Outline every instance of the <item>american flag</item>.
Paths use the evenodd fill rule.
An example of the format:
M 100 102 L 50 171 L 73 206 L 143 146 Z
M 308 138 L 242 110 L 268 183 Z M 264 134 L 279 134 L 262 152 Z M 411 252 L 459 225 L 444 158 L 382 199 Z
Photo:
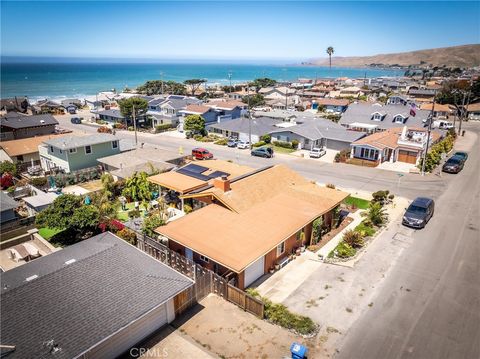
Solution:
M 416 116 L 416 104 L 412 102 L 411 104 L 410 115 L 414 117 Z

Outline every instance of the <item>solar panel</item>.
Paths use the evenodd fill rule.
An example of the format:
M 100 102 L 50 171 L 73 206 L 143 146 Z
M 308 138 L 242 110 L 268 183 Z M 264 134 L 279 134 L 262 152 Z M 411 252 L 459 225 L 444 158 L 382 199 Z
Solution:
M 209 181 L 210 179 L 211 178 L 200 173 L 196 173 L 191 171 L 189 171 L 183 168 L 182 168 L 178 170 L 177 171 L 177 172 L 190 177 L 198 179 L 204 181 Z
M 202 173 L 208 170 L 208 168 L 199 165 L 193 164 L 189 164 L 181 168 L 191 172 L 198 173 Z
M 208 175 L 209 178 L 216 178 L 221 177 L 225 175 L 225 176 L 229 176 L 231 174 L 221 171 L 215 171 Z

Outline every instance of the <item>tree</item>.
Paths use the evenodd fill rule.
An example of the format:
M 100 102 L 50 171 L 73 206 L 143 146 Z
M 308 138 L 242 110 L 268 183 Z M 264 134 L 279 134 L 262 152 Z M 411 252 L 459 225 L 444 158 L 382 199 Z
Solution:
M 190 88 L 191 94 L 193 96 L 195 96 L 196 91 L 200 88 L 201 85 L 207 82 L 205 79 L 188 79 L 190 80 L 185 80 L 184 83 L 186 85 Z
M 99 223 L 99 211 L 97 207 L 90 205 L 82 205 L 74 211 L 71 219 L 71 223 L 75 225 L 75 229 L 80 232 L 86 232 L 84 231 L 94 230 L 98 227 Z
M 313 244 L 317 244 L 321 239 L 322 235 L 323 219 L 324 218 L 320 217 L 313 221 L 312 226 L 312 240 Z
M 173 81 L 169 81 L 154 80 L 148 81 L 144 84 L 140 86 L 136 89 L 138 93 L 149 95 L 169 94 L 178 95 L 186 95 L 186 88 L 183 84 Z
M 331 58 L 334 52 L 334 48 L 331 46 L 329 46 L 326 50 L 326 52 L 329 56 L 329 60 L 330 70 L 331 68 Z
M 202 116 L 198 115 L 193 115 L 193 114 L 187 116 L 184 121 L 184 130 L 187 131 L 191 131 L 195 133 L 204 133 L 205 129 L 205 120 Z
M 272 87 L 276 85 L 277 83 L 277 81 L 273 79 L 267 78 L 257 78 L 259 79 L 255 79 L 251 84 L 250 82 L 249 86 L 253 86 L 255 87 L 257 92 L 262 88 L 268 87 Z
M 17 174 L 17 169 L 16 164 L 15 164 L 10 161 L 5 160 L 5 161 L 0 162 L 0 175 L 3 175 L 4 173 L 8 173 L 14 176 Z
M 249 103 L 251 108 L 258 107 L 256 106 L 261 106 L 265 104 L 265 100 L 263 95 L 259 94 L 252 94 L 254 95 L 245 96 L 242 98 L 242 102 L 247 103 Z
M 155 229 L 165 224 L 164 214 L 159 211 L 156 211 L 145 218 L 142 227 L 142 232 L 146 235 L 152 237 L 155 235 Z
M 132 97 L 124 99 L 118 101 L 118 106 L 119 104 L 120 111 L 123 116 L 128 119 L 132 118 L 133 110 L 133 106 L 135 109 L 135 113 L 137 114 L 142 111 L 146 112 L 148 108 L 148 101 L 142 98 L 138 97 Z
M 386 212 L 381 203 L 377 202 L 371 202 L 367 210 L 366 215 L 367 219 L 375 226 L 379 226 L 385 223 L 387 216 Z
M 152 184 L 148 180 L 148 174 L 145 172 L 135 172 L 132 176 L 125 181 L 125 186 L 122 192 L 122 195 L 134 201 L 150 201 L 151 199 Z
M 114 189 L 114 183 L 115 183 L 114 179 L 112 175 L 108 173 L 104 173 L 101 177 L 102 189 L 103 192 L 109 199 L 112 198 Z

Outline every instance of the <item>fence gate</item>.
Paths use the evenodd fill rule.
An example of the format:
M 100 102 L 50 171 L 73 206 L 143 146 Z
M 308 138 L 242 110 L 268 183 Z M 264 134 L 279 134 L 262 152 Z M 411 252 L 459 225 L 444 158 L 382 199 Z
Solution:
M 211 292 L 212 280 L 211 272 L 197 264 L 195 267 L 195 282 L 196 298 L 198 302 L 205 297 Z

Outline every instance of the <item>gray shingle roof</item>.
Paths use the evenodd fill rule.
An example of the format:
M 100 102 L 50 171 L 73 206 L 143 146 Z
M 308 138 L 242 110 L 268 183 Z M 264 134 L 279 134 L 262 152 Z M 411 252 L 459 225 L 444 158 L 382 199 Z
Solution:
M 249 133 L 249 120 L 245 118 L 240 118 L 226 121 L 219 123 L 215 123 L 206 127 L 208 130 L 212 130 L 214 128 L 222 130 L 226 130 L 241 133 Z M 251 133 L 255 135 L 262 135 L 267 134 L 272 131 L 276 129 L 275 124 L 282 123 L 282 121 L 276 120 L 266 117 L 259 117 L 251 120 Z
M 360 123 L 372 125 L 376 125 L 378 129 L 386 129 L 394 127 L 398 127 L 398 123 L 395 123 L 393 120 L 396 115 L 400 114 L 407 117 L 404 124 L 410 127 L 424 127 L 423 120 L 427 119 L 429 115 L 429 111 L 415 109 L 416 115 L 414 116 L 410 115 L 410 105 L 385 105 L 381 106 L 376 104 L 362 103 L 357 103 L 355 104 L 351 104 L 342 115 L 339 124 L 346 126 L 353 123 Z M 384 116 L 382 121 L 378 121 L 372 120 L 372 114 L 376 112 L 380 113 Z
M 1 274 L 1 343 L 5 345 L 15 345 L 16 349 L 7 358 L 52 358 L 59 359 L 75 357 L 123 327 L 128 325 L 193 284 L 191 280 L 156 260 L 115 236 L 107 232 L 30 262 Z M 61 349 L 53 355 L 42 344 L 52 339 Z M 24 279 L 38 274 L 38 278 L 28 281 Z M 72 259 L 76 261 L 70 264 L 64 263 Z
M 58 138 L 54 138 L 44 141 L 45 144 L 53 146 L 57 148 L 64 149 L 76 148 L 80 147 L 108 142 L 110 141 L 119 140 L 117 137 L 111 134 L 99 133 L 86 136 L 63 136 Z
M 27 116 L 9 117 L 4 117 L 0 118 L 1 127 L 3 126 L 15 129 L 19 129 L 33 127 L 52 125 L 57 125 L 58 121 L 50 114 L 44 114 L 40 115 Z
M 2 191 L 0 191 L 0 209 L 2 212 L 5 211 L 17 208 L 19 205 L 15 200 L 8 195 Z
M 118 109 L 111 109 L 107 110 L 103 110 L 96 113 L 99 115 L 101 115 L 108 116 L 120 119 L 124 119 L 124 117 Z

